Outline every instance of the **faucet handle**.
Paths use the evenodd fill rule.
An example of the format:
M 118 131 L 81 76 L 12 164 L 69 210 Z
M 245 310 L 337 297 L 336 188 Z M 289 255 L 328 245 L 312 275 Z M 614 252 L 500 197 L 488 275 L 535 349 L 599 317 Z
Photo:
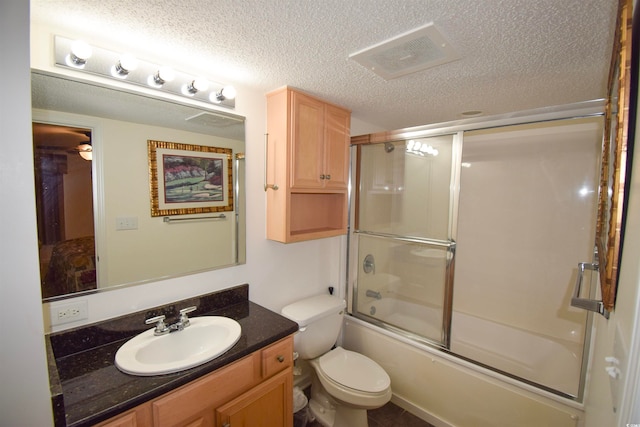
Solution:
M 183 327 L 187 327 L 190 323 L 189 319 L 187 315 L 187 314 L 192 312 L 196 310 L 198 306 L 191 306 L 186 308 L 179 310 L 180 316 L 180 320 L 179 320 Z
M 160 315 L 145 320 L 145 324 L 149 324 L 150 325 L 155 323 L 156 325 L 154 332 L 154 335 L 161 335 L 166 333 L 169 332 L 169 329 L 164 322 L 164 321 L 166 317 L 165 315 Z

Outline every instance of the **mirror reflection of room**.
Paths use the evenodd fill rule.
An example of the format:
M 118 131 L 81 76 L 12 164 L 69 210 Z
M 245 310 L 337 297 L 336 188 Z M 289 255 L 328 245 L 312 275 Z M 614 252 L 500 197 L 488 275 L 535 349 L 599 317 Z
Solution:
M 33 123 L 34 159 L 34 168 L 40 262 L 40 273 L 43 298 L 49 298 L 71 293 L 96 289 L 95 240 L 93 206 L 91 129 L 57 125 L 44 123 Z
M 61 77 L 33 72 L 32 77 L 32 115 L 34 124 L 34 139 L 44 146 L 52 145 L 53 137 L 41 138 L 35 134 L 43 129 L 70 129 L 79 139 L 70 142 L 56 154 L 66 155 L 88 168 L 88 181 L 84 187 L 87 199 L 78 214 L 71 213 L 69 203 L 64 204 L 64 236 L 54 241 L 65 241 L 75 238 L 87 238 L 56 252 L 52 243 L 43 244 L 41 238 L 42 282 L 47 282 L 47 275 L 57 271 L 53 266 L 58 264 L 62 281 L 53 289 L 48 285 L 43 285 L 43 300 L 55 300 L 163 279 L 245 263 L 244 165 L 244 117 L 229 113 L 209 112 L 197 107 L 143 96 Z M 229 151 L 227 191 L 233 190 L 233 210 L 224 212 L 224 218 L 203 220 L 208 214 L 180 214 L 167 223 L 162 215 L 153 217 L 149 175 L 150 171 L 149 140 L 183 143 Z M 46 230 L 45 220 L 55 224 L 60 214 L 58 209 L 54 215 L 43 209 L 37 226 Z M 67 166 L 60 169 L 62 178 L 77 185 L 69 173 L 70 160 L 66 160 Z M 86 156 L 91 153 L 94 161 L 83 160 L 79 154 Z M 73 195 L 74 205 L 79 203 L 77 195 Z M 82 222 L 84 228 L 76 233 Z M 43 198 L 38 194 L 39 206 Z M 69 196 L 66 186 L 64 196 Z

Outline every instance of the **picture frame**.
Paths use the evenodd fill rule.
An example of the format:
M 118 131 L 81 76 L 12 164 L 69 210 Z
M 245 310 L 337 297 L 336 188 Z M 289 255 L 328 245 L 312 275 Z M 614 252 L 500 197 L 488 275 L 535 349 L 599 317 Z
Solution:
M 633 133 L 636 108 L 636 100 L 631 101 L 631 83 L 632 63 L 631 59 L 632 39 L 632 0 L 619 0 L 618 13 L 608 85 L 609 91 L 605 114 L 605 137 L 603 143 L 596 234 L 596 245 L 598 258 L 602 304 L 607 311 L 614 311 L 621 256 L 624 240 L 628 186 L 627 175 L 632 157 L 627 155 L 633 148 Z
M 148 140 L 148 154 L 150 189 L 151 217 L 163 216 L 186 215 L 233 211 L 234 206 L 232 154 L 233 149 L 153 140 Z

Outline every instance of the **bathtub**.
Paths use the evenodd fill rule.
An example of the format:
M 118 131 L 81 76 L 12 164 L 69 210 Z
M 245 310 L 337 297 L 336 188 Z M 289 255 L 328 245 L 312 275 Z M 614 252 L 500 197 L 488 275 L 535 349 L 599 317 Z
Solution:
M 549 388 L 571 396 L 577 391 L 580 376 L 579 343 L 560 341 L 461 313 L 453 314 L 450 352 L 442 351 L 361 319 L 350 316 L 346 318 L 343 333 L 343 347 L 366 354 L 382 365 L 391 377 L 395 403 L 437 426 L 475 427 L 518 426 L 580 426 L 583 413 L 581 404 L 572 399 L 562 397 Z M 424 337 L 441 337 L 441 310 L 385 297 L 379 300 L 366 299 L 359 302 L 359 312 Z
M 579 341 L 561 340 L 458 312 L 453 312 L 450 352 L 497 370 L 569 396 L 578 396 L 581 371 L 581 354 L 582 346 Z M 418 335 L 436 343 L 441 342 L 442 328 L 442 309 L 386 297 L 379 300 L 368 301 L 358 310 L 378 320 Z

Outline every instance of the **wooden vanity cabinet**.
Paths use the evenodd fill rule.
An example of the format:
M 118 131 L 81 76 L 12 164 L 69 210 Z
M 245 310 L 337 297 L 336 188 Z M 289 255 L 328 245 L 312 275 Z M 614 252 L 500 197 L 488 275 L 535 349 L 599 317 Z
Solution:
M 292 425 L 292 406 L 288 402 L 289 393 L 292 395 L 292 373 L 290 369 L 278 374 L 257 386 L 216 410 L 216 425 L 225 427 L 242 426 L 260 427 L 287 426 Z
M 124 413 L 96 425 L 95 427 L 143 427 L 152 426 L 153 422 L 152 423 L 151 405 L 150 403 L 146 403 Z
M 99 427 L 139 427 L 143 426 L 166 427 L 233 427 L 237 426 L 268 427 L 293 427 L 293 392 L 292 388 L 293 338 L 290 336 L 173 391 L 163 396 L 104 422 Z
M 349 175 L 350 111 L 288 87 L 267 94 L 267 137 L 265 182 L 267 194 L 267 238 L 286 243 L 346 234 L 347 218 L 347 191 Z M 273 189 L 274 183 L 279 188 Z

